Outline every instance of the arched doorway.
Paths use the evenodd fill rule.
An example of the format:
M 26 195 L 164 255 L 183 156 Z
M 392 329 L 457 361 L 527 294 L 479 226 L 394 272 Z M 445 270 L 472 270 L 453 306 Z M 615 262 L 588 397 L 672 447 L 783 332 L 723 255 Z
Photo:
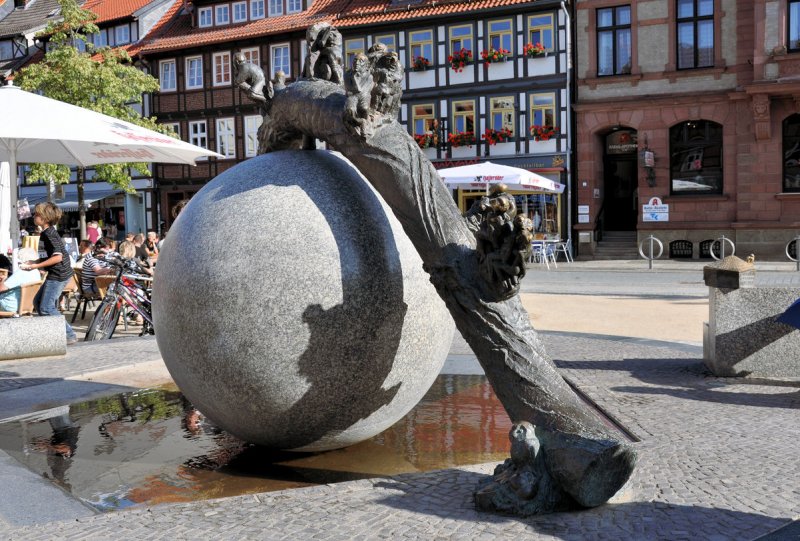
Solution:
M 638 145 L 636 130 L 624 128 L 614 130 L 605 136 L 604 155 L 604 176 L 603 229 L 607 231 L 635 231 L 637 226 L 638 163 L 637 159 Z

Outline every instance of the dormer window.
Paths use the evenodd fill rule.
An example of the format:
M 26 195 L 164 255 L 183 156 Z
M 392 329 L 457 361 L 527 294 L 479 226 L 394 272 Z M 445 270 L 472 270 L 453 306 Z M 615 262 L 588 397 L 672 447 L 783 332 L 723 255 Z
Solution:
M 297 13 L 302 11 L 302 0 L 287 0 L 287 13 Z
M 215 6 L 215 25 L 225 25 L 230 24 L 230 6 L 227 4 L 223 4 L 221 5 Z
M 245 22 L 247 19 L 247 1 L 242 1 L 240 2 L 236 2 L 232 4 L 233 14 L 233 22 L 236 23 Z
M 283 0 L 269 0 L 269 16 L 278 16 L 283 14 Z
M 265 14 L 264 5 L 264 0 L 250 0 L 250 16 L 251 20 L 259 19 L 264 18 Z
M 115 44 L 120 45 L 127 44 L 131 42 L 129 25 L 126 24 L 115 27 Z
M 198 9 L 198 27 L 209 27 L 213 25 L 212 12 L 212 7 L 204 7 Z

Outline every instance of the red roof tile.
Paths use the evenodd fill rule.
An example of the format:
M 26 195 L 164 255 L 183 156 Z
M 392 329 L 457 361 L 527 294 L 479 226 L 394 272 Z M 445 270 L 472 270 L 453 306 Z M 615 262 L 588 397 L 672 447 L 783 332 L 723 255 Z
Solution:
M 339 14 L 337 19 L 332 23 L 341 28 L 364 25 L 412 20 L 420 18 L 472 12 L 493 8 L 536 3 L 529 0 L 443 0 L 425 2 L 403 6 L 392 6 L 390 2 L 370 0 L 353 0 L 348 7 L 347 12 Z
M 491 8 L 536 3 L 529 0 L 433 0 L 405 7 L 392 6 L 387 0 L 315 0 L 310 9 L 306 12 L 262 19 L 241 24 L 208 28 L 192 28 L 190 14 L 179 14 L 160 32 L 153 32 L 142 42 L 141 53 L 145 54 L 213 44 L 303 30 L 317 22 L 328 21 L 339 27 L 352 27 L 380 23 L 404 21 L 425 17 L 464 13 Z
M 141 50 L 142 54 L 200 46 L 294 31 L 303 30 L 317 22 L 324 21 L 331 21 L 336 13 L 342 10 L 350 0 L 316 0 L 309 10 L 299 13 L 261 19 L 240 24 L 208 28 L 192 28 L 191 23 L 191 15 L 183 13 L 178 15 L 158 33 L 153 32 L 145 39 Z
M 82 7 L 95 13 L 98 17 L 95 23 L 98 24 L 122 18 L 131 17 L 134 12 L 153 2 L 153 0 L 87 0 Z

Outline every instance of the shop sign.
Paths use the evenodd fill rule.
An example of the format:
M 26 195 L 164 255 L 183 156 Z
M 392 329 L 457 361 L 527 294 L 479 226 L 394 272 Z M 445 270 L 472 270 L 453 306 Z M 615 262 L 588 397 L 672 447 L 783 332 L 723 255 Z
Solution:
M 669 205 L 662 203 L 661 199 L 657 197 L 654 197 L 649 200 L 648 204 L 643 205 L 643 222 L 669 222 Z
M 606 138 L 606 153 L 611 155 L 618 154 L 625 154 L 636 153 L 638 150 L 638 143 L 637 132 L 632 130 L 619 130 L 609 134 Z

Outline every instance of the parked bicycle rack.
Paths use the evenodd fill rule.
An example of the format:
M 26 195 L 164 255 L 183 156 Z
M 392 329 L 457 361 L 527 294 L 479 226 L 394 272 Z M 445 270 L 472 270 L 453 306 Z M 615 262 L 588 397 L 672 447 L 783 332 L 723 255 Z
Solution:
M 725 244 L 726 242 L 730 244 L 732 250 L 730 255 L 735 255 L 735 245 L 732 240 L 727 238 L 723 235 L 717 239 L 714 244 L 719 241 L 720 245 L 720 257 L 717 257 L 714 252 L 714 247 L 713 243 L 709 251 L 710 256 L 718 261 L 723 259 L 726 257 L 725 252 Z
M 649 237 L 641 241 L 639 245 L 639 253 L 641 257 L 648 260 L 649 264 L 649 269 L 652 270 L 653 266 L 653 260 L 660 258 L 663 253 L 663 243 L 658 239 L 651 234 Z M 647 256 L 644 252 L 644 244 L 649 241 L 649 251 Z M 654 256 L 654 243 L 658 244 L 658 254 Z
M 785 252 L 788 258 L 796 263 L 796 270 L 800 272 L 800 234 L 792 240 L 788 242 L 785 248 Z M 790 247 L 794 242 L 795 250 L 795 257 L 792 257 L 790 253 Z

